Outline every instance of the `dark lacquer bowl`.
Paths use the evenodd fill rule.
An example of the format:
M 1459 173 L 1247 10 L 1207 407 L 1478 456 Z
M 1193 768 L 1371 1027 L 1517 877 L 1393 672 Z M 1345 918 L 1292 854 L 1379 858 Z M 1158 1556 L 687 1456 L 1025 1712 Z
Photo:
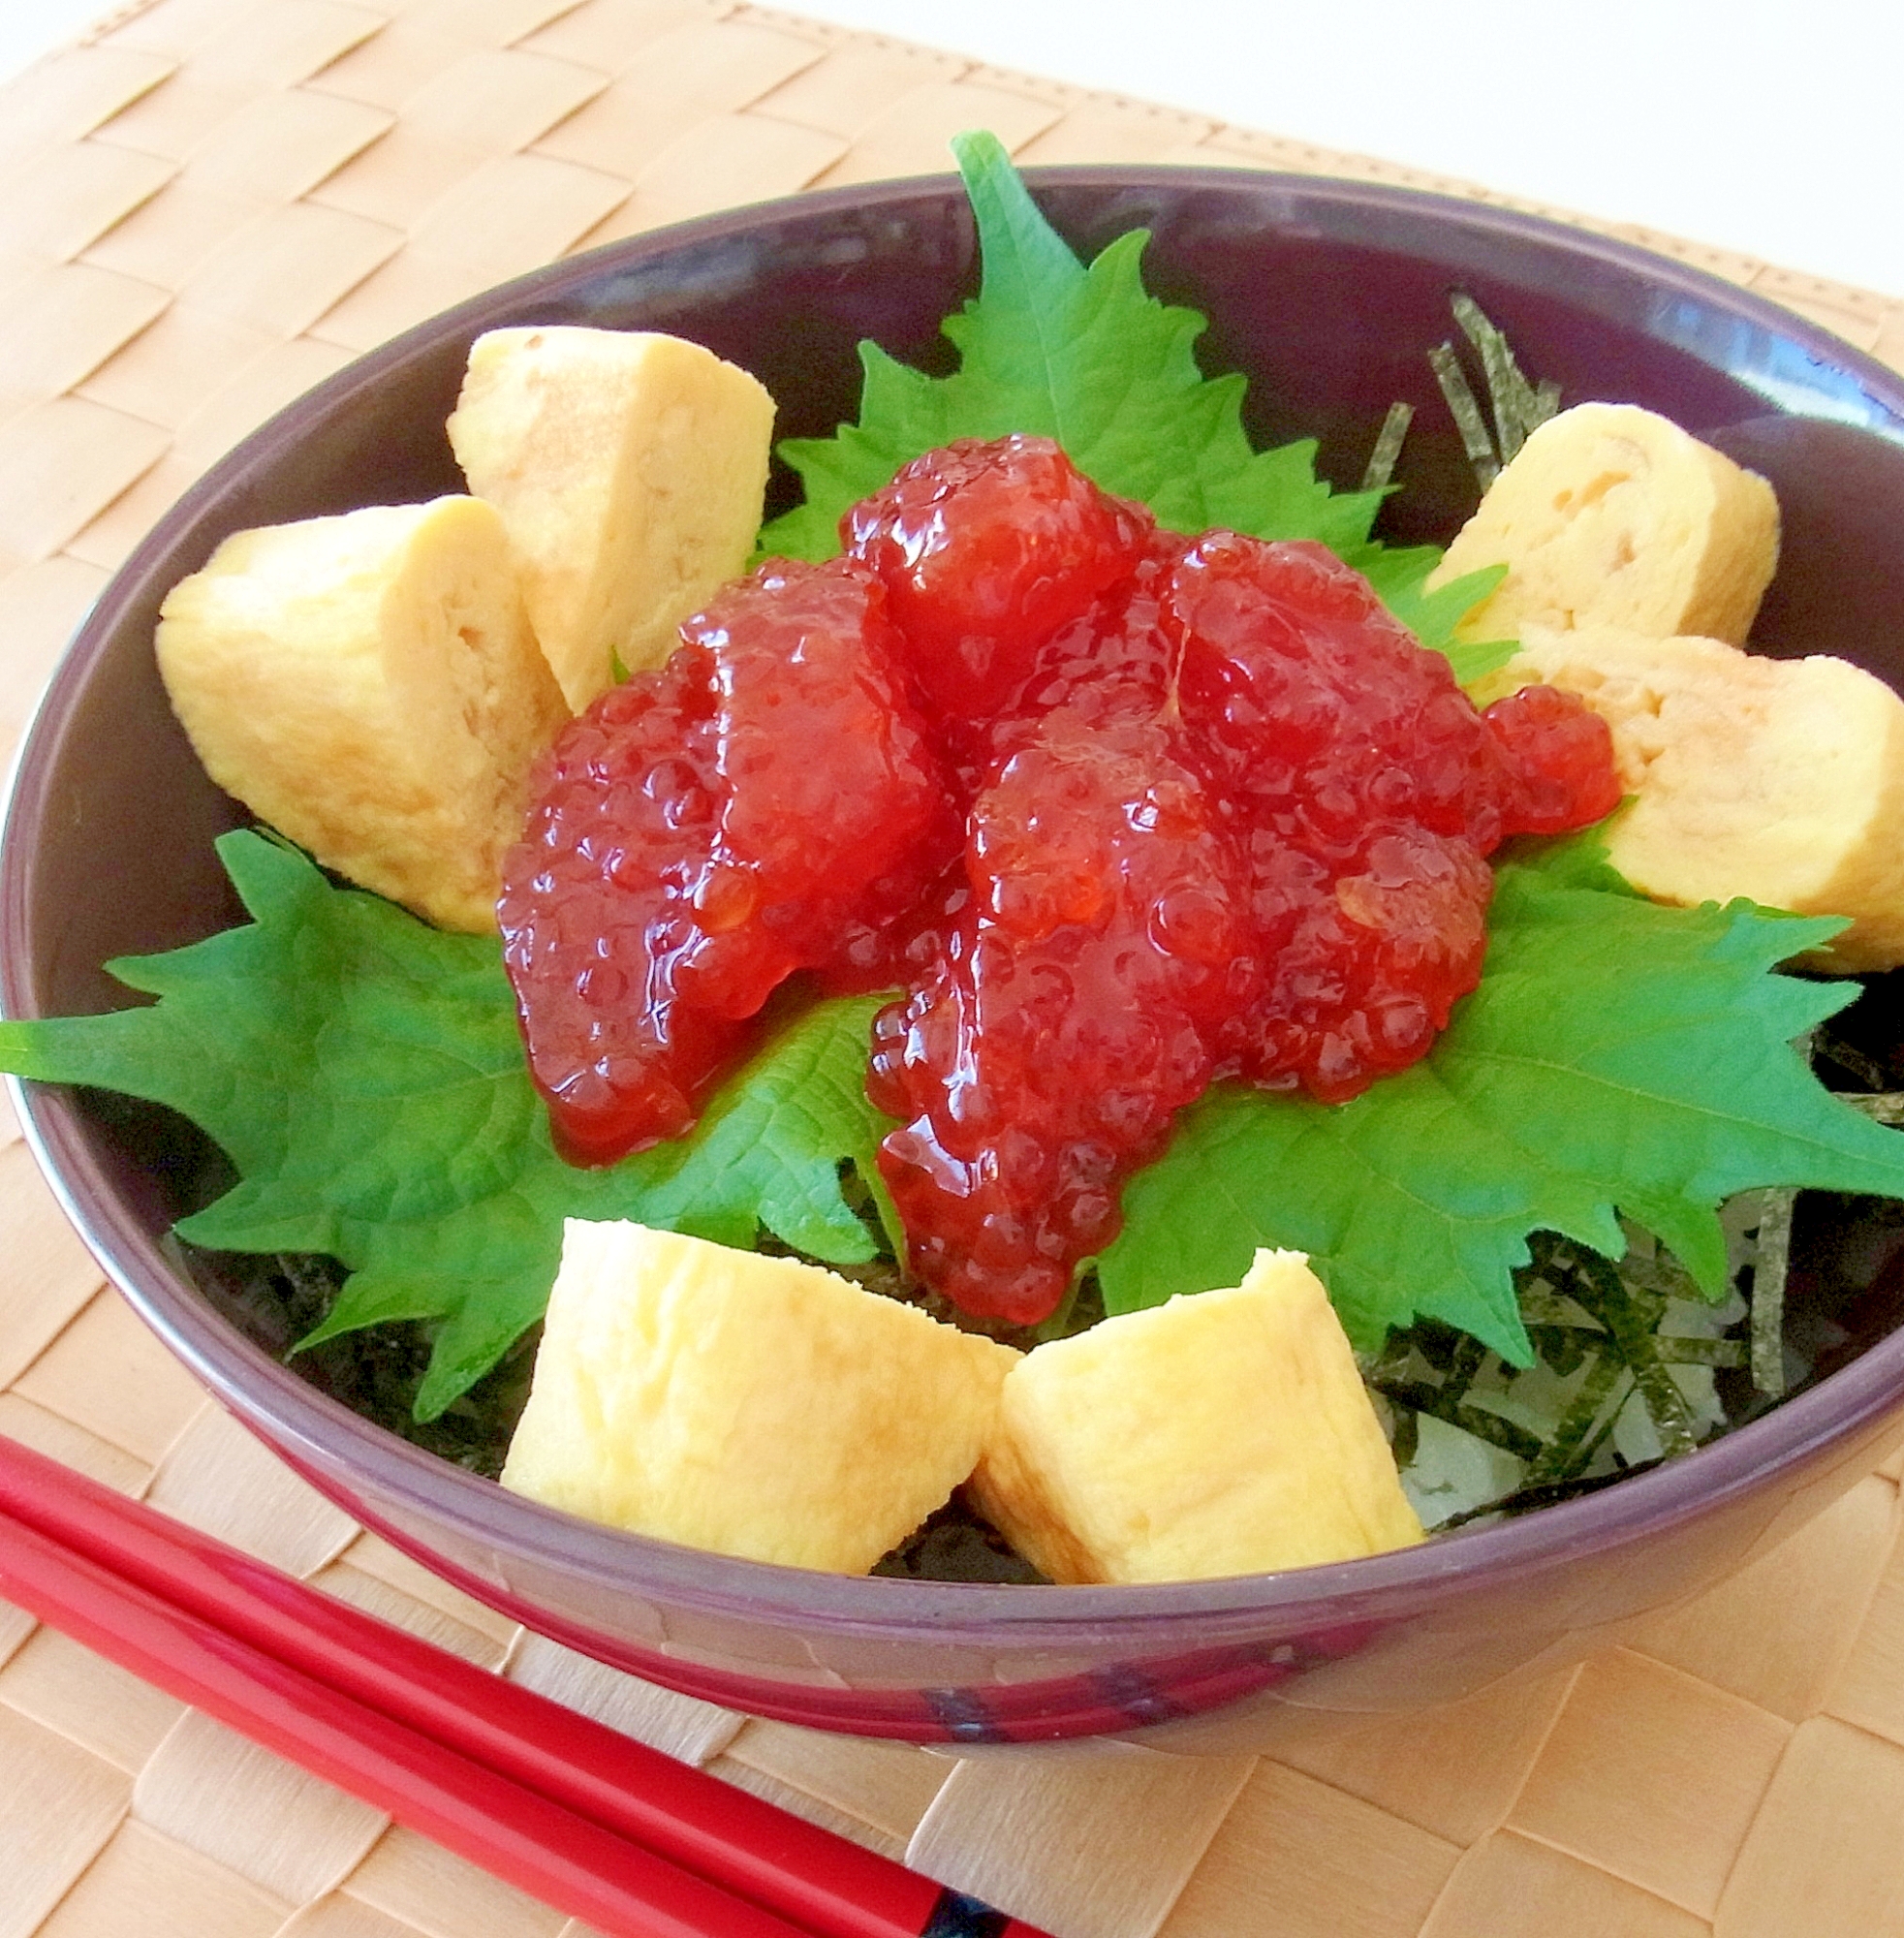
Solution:
M 1032 1588 L 836 1578 L 713 1556 L 574 1521 L 441 1461 L 348 1413 L 242 1334 L 168 1259 L 160 1238 L 192 1203 L 203 1155 L 165 1114 L 49 1086 L 27 1093 L 29 1131 L 68 1208 L 113 1279 L 219 1397 L 329 1496 L 431 1567 L 537 1629 L 657 1681 L 759 1714 L 864 1735 L 984 1743 L 1138 1731 L 1161 1746 L 1254 1748 L 1301 1722 L 1422 1706 L 1582 1652 L 1631 1618 L 1712 1582 L 1816 1513 L 1904 1436 L 1904 1295 L 1894 1229 L 1872 1207 L 1823 1200 L 1802 1211 L 1794 1297 L 1856 1269 L 1858 1293 L 1834 1313 L 1835 1367 L 1813 1389 L 1704 1451 L 1589 1496 L 1394 1555 L 1277 1575 L 1156 1587 Z M 1528 368 L 1580 398 L 1656 407 L 1771 477 L 1785 508 L 1786 549 L 1756 638 L 1764 651 L 1838 653 L 1904 678 L 1904 380 L 1802 321 L 1679 265 L 1514 214 L 1361 185 L 1217 171 L 1099 169 L 1032 173 L 1032 186 L 1081 254 L 1146 225 L 1150 287 L 1210 314 L 1204 368 L 1246 372 L 1258 443 L 1316 436 L 1325 474 L 1353 486 L 1391 399 L 1419 405 L 1384 535 L 1446 540 L 1473 503 L 1473 483 L 1423 357 L 1450 333 L 1449 295 L 1466 289 L 1508 332 Z M 821 194 L 702 221 L 561 264 L 471 301 L 355 363 L 272 421 L 192 488 L 113 579 L 60 669 L 23 753 L 0 856 L 6 1012 L 24 1016 L 105 1010 L 125 1000 L 101 961 L 184 943 L 237 919 L 210 844 L 240 813 L 206 780 L 168 709 L 150 649 L 159 599 L 234 529 L 460 488 L 443 430 L 472 336 L 503 323 L 580 323 L 681 331 L 756 372 L 779 398 L 781 434 L 824 434 L 856 410 L 859 338 L 937 370 L 950 361 L 937 324 L 975 286 L 974 239 L 960 190 L 950 177 Z M 1864 999 L 1868 1027 L 1896 1040 L 1883 981 Z

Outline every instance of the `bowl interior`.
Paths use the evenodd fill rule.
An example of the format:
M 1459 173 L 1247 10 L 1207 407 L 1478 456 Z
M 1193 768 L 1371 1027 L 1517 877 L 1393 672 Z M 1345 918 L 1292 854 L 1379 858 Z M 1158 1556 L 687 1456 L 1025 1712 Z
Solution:
M 1085 258 L 1130 227 L 1149 228 L 1148 288 L 1209 315 L 1202 364 L 1250 377 L 1246 421 L 1259 445 L 1313 436 L 1323 476 L 1353 487 L 1387 406 L 1407 399 L 1417 415 L 1379 534 L 1397 541 L 1447 540 L 1474 504 L 1473 479 L 1424 356 L 1451 335 L 1450 294 L 1466 290 L 1507 332 L 1527 370 L 1559 383 L 1569 402 L 1597 396 L 1655 407 L 1771 478 L 1785 511 L 1786 547 L 1755 641 L 1770 653 L 1840 652 L 1904 688 L 1904 381 L 1807 325 L 1688 269 L 1520 217 L 1372 187 L 1208 171 L 1078 170 L 1030 174 L 1050 217 Z M 472 337 L 503 323 L 576 323 L 678 330 L 757 373 L 780 401 L 779 435 L 824 435 L 857 411 L 860 337 L 933 371 L 952 361 L 938 322 L 975 287 L 972 229 L 956 184 L 939 179 L 819 195 L 705 221 L 562 264 L 465 304 L 354 364 L 266 425 L 190 490 L 109 586 L 57 675 L 21 760 L 0 857 L 1 990 L 10 1016 L 90 1013 L 125 999 L 100 966 L 112 956 L 173 947 L 240 919 L 210 844 L 243 815 L 207 781 L 165 703 L 149 645 L 160 599 L 233 529 L 459 489 L 443 428 Z M 597 1586 L 685 1597 L 733 1614 L 907 1635 L 1023 1632 L 1083 1647 L 1108 1620 L 1162 1623 L 1179 1642 L 1271 1602 L 1357 1613 L 1642 1539 L 1878 1417 L 1904 1389 L 1904 1235 L 1880 1207 L 1824 1199 L 1806 1207 L 1794 1298 L 1829 1302 L 1843 1376 L 1706 1453 L 1618 1488 L 1433 1550 L 1260 1580 L 1139 1590 L 993 1590 L 805 1577 L 578 1527 L 433 1461 L 350 1416 L 272 1362 L 277 1338 L 241 1339 L 161 1249 L 167 1227 L 219 1189 L 217 1154 L 167 1113 L 82 1092 L 32 1095 L 32 1130 L 75 1216 L 115 1277 L 191 1362 L 304 1469 L 426 1551 L 443 1530 L 481 1537 L 490 1554 L 538 1556 Z M 1895 978 L 1880 978 L 1859 1001 L 1853 1031 L 1896 1073 L 1903 1027 Z M 597 1619 L 530 1599 L 573 1639 L 587 1642 Z M 772 509 L 790 500 L 792 479 L 775 473 Z

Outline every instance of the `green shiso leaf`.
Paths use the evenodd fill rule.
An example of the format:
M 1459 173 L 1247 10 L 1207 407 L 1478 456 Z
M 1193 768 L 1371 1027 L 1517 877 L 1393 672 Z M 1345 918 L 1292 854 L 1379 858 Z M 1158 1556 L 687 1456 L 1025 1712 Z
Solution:
M 1314 439 L 1257 453 L 1242 426 L 1243 377 L 1204 378 L 1194 354 L 1208 320 L 1194 309 L 1164 304 L 1144 292 L 1140 265 L 1148 233 L 1135 230 L 1115 239 L 1086 267 L 1046 220 L 995 136 L 974 131 L 952 142 L 975 215 L 982 265 L 981 292 L 942 326 L 961 356 L 957 371 L 936 379 L 897 362 L 871 341 L 860 344 L 863 380 L 859 419 L 828 439 L 787 440 L 779 453 L 803 481 L 804 502 L 762 530 L 761 550 L 819 561 L 837 553 L 842 514 L 914 457 L 958 437 L 989 438 L 1014 432 L 1052 436 L 1104 489 L 1145 503 L 1166 527 L 1194 532 L 1220 525 L 1265 540 L 1319 540 L 1368 576 L 1389 607 L 1426 644 L 1450 653 L 1464 683 L 1510 658 L 1513 644 L 1451 645 L 1453 627 L 1497 585 L 1505 567 L 1469 575 L 1428 595 L 1421 584 L 1442 555 L 1432 546 L 1387 549 L 1368 535 L 1385 491 L 1335 492 L 1316 477 Z
M 1259 1244 L 1307 1250 L 1355 1341 L 1369 1350 L 1419 1315 L 1446 1321 L 1523 1366 L 1533 1356 L 1511 1280 L 1536 1230 L 1554 1231 L 1611 1259 L 1625 1252 L 1621 1210 L 1670 1247 L 1708 1297 L 1724 1294 L 1728 1268 L 1717 1205 L 1733 1193 L 1773 1182 L 1895 1196 L 1904 1193 L 1904 1144 L 1821 1087 L 1792 1043 L 1857 994 L 1856 985 L 1808 982 L 1771 973 L 1776 964 L 1836 933 L 1842 922 L 1783 917 L 1741 903 L 1686 910 L 1658 907 L 1623 890 L 1589 837 L 1511 860 L 1500 868 L 1485 973 L 1427 1059 L 1341 1107 L 1221 1087 L 1185 1115 L 1170 1151 L 1126 1188 L 1124 1232 L 1098 1263 L 1108 1311 L 1130 1312 L 1182 1293 L 1235 1283 Z
M 234 1189 L 177 1227 L 182 1237 L 217 1250 L 328 1252 L 353 1271 L 327 1318 L 304 1343 L 396 1319 L 432 1322 L 435 1348 L 416 1410 L 427 1420 L 476 1381 L 542 1313 L 559 1256 L 564 1218 L 631 1219 L 746 1247 L 764 1228 L 799 1252 L 841 1266 L 870 1261 L 877 1241 L 841 1193 L 842 1166 L 873 1178 L 872 1151 L 888 1126 L 865 1100 L 861 1077 L 874 997 L 821 1003 L 782 1031 L 716 1095 L 693 1137 L 594 1172 L 574 1169 L 556 1155 L 525 1065 L 497 941 L 437 932 L 374 895 L 333 888 L 303 856 L 256 832 L 226 835 L 218 850 L 254 922 L 172 953 L 109 964 L 120 982 L 160 998 L 155 1004 L 97 1016 L 0 1023 L 0 1065 L 27 1078 L 100 1086 L 167 1105 L 190 1117 L 221 1145 L 240 1174 Z
M 1442 555 L 1434 547 L 1381 548 L 1370 547 L 1350 561 L 1368 578 L 1391 613 L 1422 642 L 1447 656 L 1458 682 L 1468 687 L 1512 659 L 1519 649 L 1517 641 L 1466 641 L 1454 639 L 1454 630 L 1469 611 L 1485 600 L 1507 575 L 1507 566 L 1489 566 L 1462 576 L 1430 592 L 1424 582 Z
M 1014 432 L 1052 436 L 1104 489 L 1144 502 L 1167 527 L 1194 532 L 1220 525 L 1262 538 L 1319 540 L 1359 567 L 1380 554 L 1368 536 L 1383 491 L 1334 492 L 1315 475 L 1313 439 L 1257 453 L 1242 426 L 1243 377 L 1204 378 L 1193 351 L 1207 322 L 1197 310 L 1162 303 L 1145 293 L 1139 271 L 1146 232 L 1118 236 L 1086 267 L 1045 219 L 994 135 L 968 132 L 952 142 L 975 214 L 983 266 L 981 292 L 943 326 L 961 357 L 957 371 L 936 380 L 899 363 L 871 342 L 860 345 L 864 380 L 859 420 L 827 439 L 787 441 L 780 453 L 803 480 L 806 500 L 762 531 L 762 549 L 817 561 L 838 551 L 838 519 L 857 499 L 883 486 L 902 463 L 955 437 L 992 437 Z M 1451 587 L 1422 609 L 1433 623 L 1465 612 L 1489 587 L 1467 580 L 1466 598 Z M 1391 582 L 1419 582 L 1440 554 L 1419 547 L 1386 570 Z

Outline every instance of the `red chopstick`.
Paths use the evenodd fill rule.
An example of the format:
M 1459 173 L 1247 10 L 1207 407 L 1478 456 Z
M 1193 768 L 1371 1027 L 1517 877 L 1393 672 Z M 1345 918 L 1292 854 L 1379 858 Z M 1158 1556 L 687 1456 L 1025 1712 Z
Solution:
M 129 1585 L 9 1516 L 0 1516 L 0 1584 L 10 1598 L 132 1671 L 562 1909 L 619 1933 L 671 1938 L 805 1938 L 798 1927 L 736 1897 L 464 1758 Z
M 0 1593 L 45 1621 L 505 1879 L 617 1938 L 1039 1938 L 1043 1935 L 853 1843 L 387 1624 L 0 1436 Z

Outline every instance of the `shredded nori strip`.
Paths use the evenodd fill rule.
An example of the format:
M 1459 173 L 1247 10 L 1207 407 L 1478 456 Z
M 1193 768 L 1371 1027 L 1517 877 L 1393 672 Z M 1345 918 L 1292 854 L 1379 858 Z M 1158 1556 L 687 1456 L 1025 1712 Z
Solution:
M 1751 1294 L 1751 1370 L 1754 1387 L 1771 1398 L 1783 1395 L 1787 1386 L 1784 1362 L 1784 1298 L 1789 1269 L 1791 1235 L 1797 1192 L 1787 1187 L 1765 1190 L 1762 1195 Z
M 1745 1368 L 1749 1363 L 1749 1353 L 1745 1342 L 1729 1338 L 1686 1337 L 1668 1334 L 1655 1334 L 1653 1343 L 1656 1356 L 1665 1364 L 1694 1364 L 1721 1368 Z
M 1505 335 L 1485 315 L 1470 296 L 1457 292 L 1451 298 L 1451 309 L 1481 360 L 1494 417 L 1499 460 L 1503 466 L 1512 460 L 1532 431 L 1557 412 L 1560 398 L 1559 387 L 1549 382 L 1535 388 L 1522 373 Z
M 208 1252 L 173 1237 L 166 1241 L 194 1282 L 239 1330 L 287 1361 L 312 1385 L 376 1423 L 452 1463 L 492 1480 L 499 1477 L 516 1422 L 526 1403 L 541 1327 L 522 1335 L 490 1372 L 429 1422 L 415 1420 L 413 1402 L 429 1361 L 433 1330 L 421 1323 L 390 1323 L 336 1337 L 294 1356 L 295 1345 L 327 1313 L 348 1272 L 333 1259 L 315 1255 Z
M 1628 1249 L 1616 1263 L 1549 1232 L 1531 1235 L 1529 1263 L 1515 1274 L 1516 1293 L 1539 1367 L 1524 1373 L 1436 1323 L 1419 1321 L 1362 1362 L 1365 1380 L 1392 1414 L 1390 1444 L 1405 1477 L 1421 1453 L 1419 1421 L 1424 1414 L 1522 1460 L 1521 1477 L 1496 1497 L 1430 1520 L 1444 1530 L 1562 1498 L 1650 1462 L 1641 1416 L 1662 1457 L 1680 1453 L 1744 1418 L 1732 1405 L 1722 1405 L 1715 1381 L 1742 1377 L 1749 1360 L 1746 1304 L 1734 1295 L 1728 1310 L 1705 1330 L 1696 1322 L 1711 1305 L 1682 1265 L 1645 1232 L 1627 1226 Z M 1423 1514 L 1448 1491 L 1437 1459 L 1429 1459 Z M 1751 1250 L 1739 1231 L 1734 1279 L 1751 1264 Z M 1541 1391 L 1523 1399 L 1519 1382 L 1537 1379 Z M 1739 1213 L 1752 1213 L 1753 1200 L 1740 1199 Z
M 1881 1095 L 1894 1092 L 1893 1075 L 1885 1066 L 1854 1045 L 1824 1029 L 1813 1031 L 1806 1047 L 1813 1064 L 1823 1062 L 1833 1066 L 1856 1080 L 1866 1093 Z
M 1578 1478 L 1597 1450 L 1601 1436 L 1594 1433 L 1596 1422 L 1602 1422 L 1602 1436 L 1611 1419 L 1617 1416 L 1619 1406 L 1607 1407 L 1616 1386 L 1629 1378 L 1628 1369 L 1611 1354 L 1599 1355 L 1577 1395 L 1561 1420 L 1552 1442 L 1530 1466 L 1524 1485 L 1537 1488 L 1546 1487 Z
M 1904 1091 L 1886 1091 L 1875 1093 L 1840 1093 L 1842 1101 L 1878 1122 L 1892 1127 L 1904 1127 Z
M 1404 401 L 1396 401 L 1389 406 L 1369 456 L 1359 487 L 1363 492 L 1386 488 L 1391 482 L 1395 466 L 1414 414 L 1414 406 Z
M 1664 1296 L 1629 1282 L 1612 1263 L 1582 1248 L 1576 1253 L 1580 1299 L 1607 1328 L 1631 1371 L 1666 1454 L 1689 1453 L 1699 1442 L 1685 1398 L 1671 1379 L 1658 1352 L 1655 1331 L 1665 1306 Z
M 1380 1389 L 1389 1399 L 1418 1415 L 1428 1415 L 1530 1462 L 1543 1454 L 1543 1444 L 1537 1436 L 1485 1407 L 1465 1404 L 1448 1388 L 1425 1382 L 1393 1384 Z
M 1662 1463 L 1656 1459 L 1620 1465 L 1610 1471 L 1553 1482 L 1527 1483 L 1502 1502 L 1488 1503 L 1457 1513 L 1439 1524 L 1438 1532 L 1448 1533 L 1480 1520 L 1497 1517 L 1514 1517 L 1565 1501 L 1590 1495 Z
M 1046 1584 L 1048 1579 L 1014 1551 L 1001 1534 L 965 1503 L 961 1494 L 934 1513 L 910 1537 L 879 1561 L 870 1573 L 881 1577 L 987 1583 Z
M 1444 342 L 1427 353 L 1430 365 L 1458 430 L 1480 489 L 1484 493 L 1499 474 L 1500 464 L 1483 414 L 1451 343 Z

